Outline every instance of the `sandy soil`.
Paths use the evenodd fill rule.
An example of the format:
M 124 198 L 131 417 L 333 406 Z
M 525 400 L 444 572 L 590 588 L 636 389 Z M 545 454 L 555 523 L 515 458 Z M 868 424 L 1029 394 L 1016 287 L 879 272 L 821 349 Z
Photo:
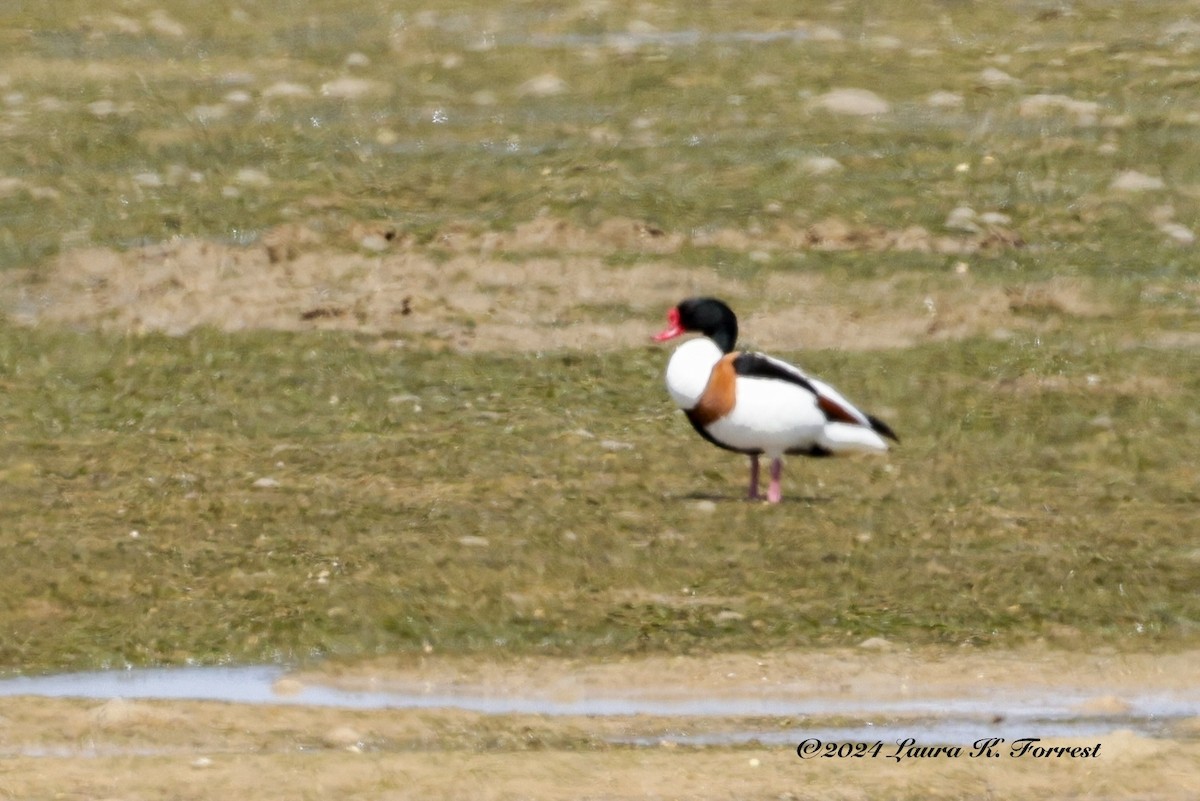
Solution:
M 760 348 L 886 348 L 1045 324 L 1046 312 L 1085 316 L 1104 312 L 1079 286 L 1064 280 L 1002 289 L 975 281 L 964 258 L 1021 244 L 1016 233 L 998 229 L 960 237 L 939 237 L 919 228 L 894 231 L 827 220 L 799 230 L 782 225 L 771 231 L 665 232 L 639 221 L 616 219 L 585 229 L 562 220 L 539 218 L 506 233 L 447 231 L 424 243 L 395 230 L 357 226 L 328 237 L 294 224 L 268 231 L 258 243 L 244 247 L 192 240 L 176 240 L 123 252 L 93 248 L 68 252 L 43 269 L 0 274 L 0 309 L 18 322 L 59 324 L 121 331 L 182 333 L 202 325 L 221 329 L 354 330 L 399 342 L 439 343 L 461 350 L 530 350 L 625 347 L 642 344 L 669 307 L 690 294 L 723 296 L 744 313 L 744 329 Z M 768 262 L 782 254 L 848 249 L 921 252 L 948 266 L 944 277 L 897 273 L 885 279 L 840 283 L 799 270 L 769 270 L 751 280 L 735 280 L 712 270 L 679 265 L 681 252 L 719 248 Z M 611 266 L 611 258 L 627 259 L 631 253 L 639 258 L 633 266 Z
M 793 747 L 624 747 L 607 744 L 611 738 L 698 729 L 707 723 L 690 718 L 490 716 L 451 710 L 365 711 L 192 702 L 99 700 L 5 699 L 0 720 L 0 797 L 7 798 L 248 799 L 281 797 L 471 799 L 685 798 L 856 799 L 880 798 L 997 798 L 1194 799 L 1200 784 L 1200 720 L 1183 721 L 1169 738 L 1152 738 L 1117 729 L 1087 741 L 1054 741 L 1067 745 L 1102 746 L 1099 758 L 938 757 L 901 759 L 882 758 L 798 759 Z M 283 682 L 365 686 L 481 687 L 496 693 L 538 692 L 558 695 L 639 693 L 654 696 L 770 696 L 884 699 L 906 694 L 951 698 L 982 686 L 1095 690 L 1100 714 L 1119 707 L 1121 694 L 1194 689 L 1196 653 L 1164 655 L 1071 654 L 1035 649 L 1018 652 L 911 652 L 885 647 L 842 651 L 632 659 L 609 662 L 525 659 L 500 664 L 434 656 L 402 663 L 392 658 L 301 673 Z
M 871 700 L 901 697 L 959 697 L 986 687 L 1056 687 L 1090 691 L 1198 690 L 1194 667 L 1200 654 L 1119 654 L 1109 651 L 1082 654 L 1033 647 L 1016 652 L 976 651 L 901 650 L 877 638 L 859 649 L 748 654 L 723 654 L 700 657 L 682 656 L 642 657 L 611 661 L 523 659 L 505 662 L 431 656 L 415 661 L 384 658 L 343 665 L 331 663 L 316 671 L 297 673 L 288 678 L 303 683 L 322 683 L 353 689 L 419 686 L 431 692 L 469 687 L 494 695 L 536 694 L 559 697 L 616 692 L 654 698 L 732 696 Z

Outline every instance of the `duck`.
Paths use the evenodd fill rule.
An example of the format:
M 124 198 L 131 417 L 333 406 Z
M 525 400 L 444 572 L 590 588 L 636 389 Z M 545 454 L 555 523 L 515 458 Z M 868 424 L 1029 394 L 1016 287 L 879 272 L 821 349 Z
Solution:
M 667 327 L 652 338 L 662 343 L 693 332 L 702 335 L 678 345 L 666 366 L 665 381 L 668 394 L 701 437 L 717 447 L 749 456 L 750 464 L 749 500 L 759 500 L 760 456 L 770 459 L 770 478 L 766 500 L 774 505 L 782 500 L 781 480 L 784 455 L 823 457 L 857 453 L 883 453 L 889 450 L 888 441 L 900 442 L 892 428 L 876 416 L 861 411 L 833 387 L 789 363 L 763 353 L 735 350 L 738 333 L 738 318 L 726 303 L 714 297 L 694 297 L 683 300 L 667 312 Z

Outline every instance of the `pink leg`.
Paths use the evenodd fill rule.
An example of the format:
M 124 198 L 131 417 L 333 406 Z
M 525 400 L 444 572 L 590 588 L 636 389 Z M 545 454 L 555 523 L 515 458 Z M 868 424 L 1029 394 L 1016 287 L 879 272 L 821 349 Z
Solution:
M 757 454 L 752 454 L 750 457 L 750 480 L 748 496 L 748 500 L 757 500 L 761 497 L 758 490 L 759 480 L 759 458 Z
M 780 480 L 782 469 L 782 458 L 774 458 L 771 463 L 770 472 L 770 483 L 768 491 L 768 501 L 771 503 L 780 503 L 782 496 Z

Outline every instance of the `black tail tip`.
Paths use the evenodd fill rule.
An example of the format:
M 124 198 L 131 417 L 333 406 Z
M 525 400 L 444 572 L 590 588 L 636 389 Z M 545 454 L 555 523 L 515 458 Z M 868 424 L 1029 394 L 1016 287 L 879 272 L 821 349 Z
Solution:
M 901 442 L 899 438 L 887 423 L 872 415 L 867 415 L 868 420 L 873 430 L 881 435 L 890 439 L 898 443 Z

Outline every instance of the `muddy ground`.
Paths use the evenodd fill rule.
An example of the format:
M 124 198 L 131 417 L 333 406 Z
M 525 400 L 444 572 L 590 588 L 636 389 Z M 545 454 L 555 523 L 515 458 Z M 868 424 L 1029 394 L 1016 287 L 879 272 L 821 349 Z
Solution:
M 125 251 L 93 248 L 67 252 L 46 267 L 0 275 L 0 308 L 16 321 L 119 331 L 181 333 L 204 326 L 230 331 L 251 329 L 356 331 L 400 344 L 411 342 L 469 351 L 626 347 L 644 344 L 669 307 L 688 294 L 714 294 L 730 300 L 743 314 L 743 327 L 764 348 L 884 348 L 977 335 L 1003 334 L 1014 327 L 1029 327 L 1044 310 L 1086 316 L 1105 312 L 1078 282 L 1062 279 L 1010 286 L 975 279 L 966 258 L 1018 245 L 1019 234 L 1002 228 L 961 236 L 938 236 L 918 227 L 901 230 L 851 225 L 833 218 L 800 229 L 782 224 L 769 231 L 667 232 L 641 221 L 615 218 L 588 229 L 558 218 L 540 217 L 506 232 L 443 231 L 423 243 L 396 229 L 356 225 L 326 235 L 298 225 L 282 225 L 247 246 L 181 239 Z M 766 266 L 779 257 L 850 249 L 926 255 L 947 264 L 943 274 L 891 272 L 883 279 L 832 280 L 803 269 L 736 271 L 680 264 L 683 257 L 718 263 L 721 253 L 734 253 Z M 611 264 L 634 256 L 637 264 Z
M 1177 721 L 1163 737 L 1148 737 L 1112 723 L 1112 729 L 1093 737 L 1046 742 L 1100 748 L 1099 757 L 972 757 L 967 749 L 957 756 L 892 758 L 897 748 L 889 739 L 879 757 L 798 759 L 794 744 L 696 748 L 662 743 L 639 747 L 613 744 L 613 740 L 702 731 L 723 725 L 793 728 L 805 724 L 799 719 L 728 721 L 690 717 L 489 715 L 442 709 L 360 711 L 280 705 L 260 706 L 205 702 L 5 698 L 0 724 L 0 797 L 128 799 L 290 798 L 563 799 L 583 798 L 782 799 L 951 798 L 1085 798 L 1192 799 L 1200 785 L 1200 719 Z M 1118 721 L 1127 695 L 1194 691 L 1195 652 L 1169 655 L 1069 654 L 1033 648 L 1021 652 L 909 651 L 883 646 L 835 651 L 644 658 L 605 662 L 529 658 L 503 663 L 431 655 L 417 661 L 389 659 L 310 671 L 279 681 L 281 695 L 318 682 L 358 688 L 421 687 L 434 692 L 468 688 L 502 697 L 772 698 L 884 701 L 901 697 L 951 700 L 977 694 L 984 687 L 1095 692 L 1080 706 L 1080 715 Z M 979 735 L 988 736 L 988 721 L 979 721 Z

